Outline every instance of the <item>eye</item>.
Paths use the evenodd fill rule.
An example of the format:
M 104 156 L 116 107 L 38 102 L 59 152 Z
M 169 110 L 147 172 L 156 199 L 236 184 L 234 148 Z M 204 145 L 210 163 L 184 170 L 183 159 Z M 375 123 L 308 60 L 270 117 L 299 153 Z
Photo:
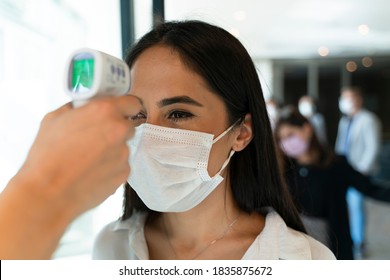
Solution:
M 142 112 L 140 112 L 135 115 L 130 117 L 131 120 L 133 121 L 135 126 L 137 126 L 141 124 L 146 122 L 146 118 L 147 118 L 146 114 Z
M 137 115 L 131 116 L 131 120 L 135 120 L 134 121 L 142 119 L 146 119 L 146 115 L 142 112 L 138 112 L 140 113 L 135 114 Z
M 175 111 L 171 111 L 168 116 L 168 120 L 169 119 L 173 121 L 178 121 L 187 120 L 195 116 L 192 113 L 184 111 L 180 111 L 176 110 Z

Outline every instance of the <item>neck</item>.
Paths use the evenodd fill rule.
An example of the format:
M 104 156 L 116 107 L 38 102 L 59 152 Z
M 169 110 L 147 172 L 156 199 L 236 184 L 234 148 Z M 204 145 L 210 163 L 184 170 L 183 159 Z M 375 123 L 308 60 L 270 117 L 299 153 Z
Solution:
M 149 252 L 152 259 L 237 259 L 241 258 L 245 251 L 253 241 L 262 229 L 264 225 L 264 216 L 255 213 L 249 214 L 242 212 L 234 201 L 230 187 L 225 180 L 197 206 L 188 211 L 179 213 L 162 213 L 160 216 L 145 227 L 145 233 L 149 248 Z
M 352 118 L 361 110 L 361 108 L 357 108 L 347 117 Z
M 308 165 L 312 164 L 316 161 L 318 154 L 313 152 L 307 151 L 307 152 L 300 156 L 296 159 L 298 163 L 304 165 Z
M 210 241 L 218 237 L 224 229 L 238 217 L 240 211 L 235 204 L 229 187 L 228 189 L 224 180 L 208 197 L 197 206 L 189 211 L 178 213 L 163 213 L 161 219 L 165 226 L 169 237 L 178 241 L 189 243 L 198 243 L 206 241 Z

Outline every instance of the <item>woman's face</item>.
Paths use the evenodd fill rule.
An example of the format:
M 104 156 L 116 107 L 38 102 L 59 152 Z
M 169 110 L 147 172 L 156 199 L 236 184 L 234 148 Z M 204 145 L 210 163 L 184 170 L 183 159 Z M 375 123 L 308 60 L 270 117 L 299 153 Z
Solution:
M 146 122 L 155 125 L 167 127 L 197 131 L 213 134 L 215 138 L 228 128 L 228 117 L 226 107 L 222 99 L 210 90 L 202 77 L 192 71 L 186 66 L 182 62 L 179 55 L 171 49 L 165 46 L 160 45 L 147 49 L 137 58 L 132 67 L 130 75 L 131 77 L 131 85 L 130 94 L 136 96 L 141 101 L 142 110 L 133 118 L 137 125 Z M 235 129 L 233 133 L 229 133 L 213 145 L 210 156 L 208 168 L 210 176 L 214 176 L 219 170 L 224 162 L 227 158 L 232 147 Z
M 301 156 L 306 154 L 308 150 L 309 144 L 311 140 L 312 134 L 312 130 L 309 124 L 305 124 L 302 126 L 296 126 L 287 124 L 283 124 L 279 126 L 277 133 L 278 141 L 281 148 L 287 156 L 295 158 L 299 158 Z

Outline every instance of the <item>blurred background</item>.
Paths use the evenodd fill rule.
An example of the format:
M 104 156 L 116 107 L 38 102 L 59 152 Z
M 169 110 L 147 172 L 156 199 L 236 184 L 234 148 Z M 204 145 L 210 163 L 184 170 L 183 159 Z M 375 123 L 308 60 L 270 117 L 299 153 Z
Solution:
M 390 180 L 390 22 L 389 18 L 390 2 L 383 0 L 185 0 L 0 0 L 0 190 L 17 171 L 23 162 L 44 114 L 70 100 L 64 93 L 65 64 L 70 53 L 76 48 L 91 47 L 122 58 L 129 47 L 153 26 L 164 20 L 199 19 L 221 26 L 237 37 L 245 46 L 255 62 L 266 99 L 274 98 L 281 104 L 296 104 L 302 95 L 309 95 L 317 98 L 319 110 L 325 117 L 329 144 L 334 145 L 340 115 L 338 101 L 341 86 L 358 85 L 365 91 L 365 106 L 380 118 L 383 126 L 383 148 L 381 154 L 381 180 Z M 93 239 L 103 225 L 117 218 L 121 211 L 121 188 L 117 193 L 108 199 L 99 207 L 85 214 L 73 223 L 63 238 L 54 258 L 89 258 Z M 366 203 L 367 209 L 367 259 L 390 259 L 390 205 L 367 199 Z

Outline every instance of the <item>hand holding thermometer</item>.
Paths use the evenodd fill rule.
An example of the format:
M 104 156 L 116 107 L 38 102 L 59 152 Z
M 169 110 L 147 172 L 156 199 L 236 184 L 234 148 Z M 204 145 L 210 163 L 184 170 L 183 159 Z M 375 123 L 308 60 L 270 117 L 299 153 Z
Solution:
M 75 51 L 71 55 L 67 65 L 66 80 L 66 93 L 72 98 L 73 106 L 78 107 L 84 104 L 89 100 L 101 96 L 114 96 L 123 95 L 128 92 L 130 85 L 130 78 L 129 69 L 126 63 L 122 60 L 102 52 L 96 50 L 84 48 Z

